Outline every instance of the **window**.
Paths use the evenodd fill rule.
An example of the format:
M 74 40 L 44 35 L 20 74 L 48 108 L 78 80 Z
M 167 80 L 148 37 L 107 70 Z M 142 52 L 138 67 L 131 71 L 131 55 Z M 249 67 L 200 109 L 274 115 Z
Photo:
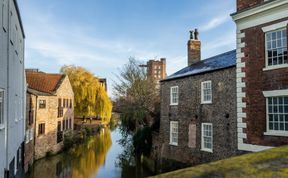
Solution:
M 70 108 L 72 108 L 72 99 L 70 99 Z
M 171 121 L 170 124 L 170 144 L 173 145 L 177 146 L 178 144 L 178 121 Z
M 179 96 L 178 91 L 178 86 L 173 86 L 175 87 L 171 87 L 170 90 L 170 104 L 173 105 L 178 105 L 178 94 Z
M 202 129 L 201 144 L 202 142 L 201 146 L 201 150 L 204 151 L 212 152 L 213 148 L 213 131 L 212 124 L 210 123 L 202 123 Z
M 63 108 L 62 107 L 58 107 L 58 111 L 57 116 L 58 118 L 63 117 Z
M 4 127 L 4 91 L 0 89 L 0 129 Z
M 42 108 L 46 108 L 46 100 L 39 100 L 39 108 L 44 109 Z
M 203 104 L 212 103 L 212 86 L 211 81 L 205 81 L 201 83 L 201 103 Z
M 283 96 L 278 97 L 268 97 L 267 100 L 267 127 L 268 127 L 267 131 L 270 132 L 279 133 L 288 132 L 288 96 Z
M 29 123 L 27 124 L 32 125 L 34 121 L 34 110 L 32 109 L 30 110 L 29 111 L 29 121 L 28 119 Z
M 57 132 L 61 132 L 61 121 L 58 121 L 57 130 Z
M 45 123 L 41 123 L 40 125 L 39 123 L 38 130 L 38 135 L 41 135 L 45 134 Z
M 62 130 L 64 131 L 66 129 L 65 126 L 65 120 L 62 120 Z
M 69 122 L 69 129 L 72 129 L 72 119 L 70 117 Z
M 274 66 L 279 65 L 288 64 L 287 53 L 287 32 L 285 28 L 283 29 L 282 29 L 266 33 L 266 56 L 267 60 L 266 65 L 269 66 Z

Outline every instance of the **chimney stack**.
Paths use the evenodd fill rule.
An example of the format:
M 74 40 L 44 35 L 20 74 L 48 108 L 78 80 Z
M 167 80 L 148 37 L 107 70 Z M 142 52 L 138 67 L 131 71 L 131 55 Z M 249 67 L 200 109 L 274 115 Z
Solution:
M 190 38 L 187 45 L 188 53 L 188 66 L 189 66 L 201 60 L 201 42 L 198 37 L 199 35 L 199 33 L 197 29 L 190 31 Z

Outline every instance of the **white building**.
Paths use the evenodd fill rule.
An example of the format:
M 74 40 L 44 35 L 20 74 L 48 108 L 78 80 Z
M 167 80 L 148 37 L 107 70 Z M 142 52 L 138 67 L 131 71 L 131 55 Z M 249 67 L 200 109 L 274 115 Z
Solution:
M 16 0 L 1 0 L 0 3 L 0 73 L 0 178 L 13 177 L 21 177 L 22 167 L 23 169 L 23 149 L 25 133 L 25 116 L 24 112 L 26 91 L 26 85 L 24 67 L 24 38 L 25 38 L 18 7 Z

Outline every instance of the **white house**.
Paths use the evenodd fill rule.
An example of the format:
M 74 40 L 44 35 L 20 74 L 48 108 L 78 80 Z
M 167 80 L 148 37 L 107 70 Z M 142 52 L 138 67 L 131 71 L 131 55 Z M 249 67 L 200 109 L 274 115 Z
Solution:
M 23 169 L 23 149 L 25 134 L 25 117 L 24 111 L 25 103 L 26 85 L 24 67 L 24 39 L 25 37 L 17 3 L 16 0 L 1 0 L 0 3 L 0 178 L 13 177 L 21 177 L 21 173 Z

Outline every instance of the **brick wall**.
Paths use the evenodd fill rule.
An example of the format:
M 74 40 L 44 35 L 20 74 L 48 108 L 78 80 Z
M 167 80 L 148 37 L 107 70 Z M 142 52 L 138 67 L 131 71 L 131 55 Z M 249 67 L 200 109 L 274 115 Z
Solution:
M 288 140 L 287 137 L 264 136 L 263 132 L 266 132 L 266 100 L 263 94 L 263 91 L 278 90 L 284 89 L 288 89 L 288 79 L 287 75 L 288 71 L 288 68 L 276 69 L 275 70 L 263 71 L 263 68 L 265 68 L 265 34 L 262 30 L 262 27 L 280 22 L 288 19 L 288 18 L 277 21 L 246 29 L 241 32 L 245 33 L 245 37 L 241 41 L 245 43 L 245 47 L 242 50 L 246 56 L 242 58 L 242 62 L 245 62 L 246 67 L 241 70 L 246 73 L 246 77 L 242 79 L 246 84 L 246 86 L 243 90 L 243 92 L 246 92 L 246 98 L 243 99 L 247 104 L 245 111 L 247 115 L 246 119 L 243 121 L 247 123 L 247 129 L 244 129 L 244 131 L 247 135 L 247 139 L 244 140 L 244 143 L 260 145 L 271 146 L 277 146 L 285 144 L 288 144 Z
M 159 142 L 157 146 L 158 154 L 158 158 L 180 162 L 184 163 L 195 164 L 217 160 L 229 157 L 237 154 L 237 150 L 236 101 L 236 79 L 235 68 L 236 67 L 204 74 L 171 81 L 161 82 L 161 111 L 160 132 L 157 141 Z M 213 123 L 213 153 L 201 151 L 201 123 L 205 122 Z M 201 105 L 201 81 L 212 80 L 213 96 L 213 103 L 209 104 Z M 169 145 L 170 127 L 170 121 L 179 121 L 178 130 L 178 146 Z M 179 86 L 179 106 L 170 106 L 170 86 Z M 196 140 L 191 142 L 192 136 L 189 144 L 189 124 L 196 124 Z M 191 149 L 195 143 L 196 147 Z M 226 118 L 227 114 L 230 117 Z
M 237 11 L 241 11 L 254 6 L 260 4 L 264 2 L 264 0 L 237 0 Z

